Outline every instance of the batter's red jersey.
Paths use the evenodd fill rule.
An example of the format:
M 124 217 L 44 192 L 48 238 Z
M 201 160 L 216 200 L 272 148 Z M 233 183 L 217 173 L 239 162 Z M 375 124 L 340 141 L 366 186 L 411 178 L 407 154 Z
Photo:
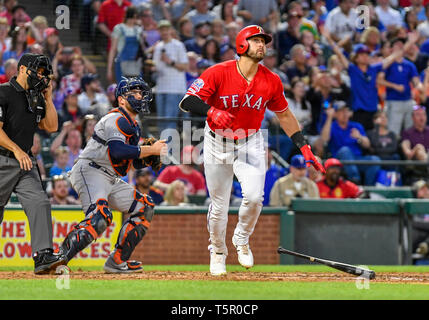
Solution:
M 282 112 L 288 109 L 288 104 L 285 97 L 282 83 L 278 75 L 272 72 L 264 66 L 259 63 L 257 72 L 250 84 L 238 72 L 235 60 L 225 61 L 209 68 L 197 79 L 193 83 L 187 91 L 187 95 L 193 95 L 198 97 L 211 106 L 222 110 L 226 110 L 235 116 L 234 122 L 231 128 L 235 133 L 234 137 L 238 138 L 242 138 L 259 130 L 267 108 L 275 112 Z M 218 126 L 208 119 L 207 120 L 208 124 L 212 131 L 227 129 Z M 245 133 L 240 135 L 240 131 Z
M 321 181 L 317 182 L 317 186 L 319 191 L 320 198 L 335 198 L 339 199 L 350 198 L 356 198 L 362 194 L 363 189 L 358 186 L 350 181 L 344 180 L 340 178 L 337 184 L 334 188 L 329 187 L 326 183 L 324 177 Z

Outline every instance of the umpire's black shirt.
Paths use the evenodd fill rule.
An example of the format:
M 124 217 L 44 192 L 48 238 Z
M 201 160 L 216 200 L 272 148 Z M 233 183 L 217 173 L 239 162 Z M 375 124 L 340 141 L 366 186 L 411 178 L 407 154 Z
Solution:
M 21 148 L 24 152 L 28 152 L 31 148 L 33 144 L 33 137 L 39 124 L 36 121 L 36 113 L 33 112 L 29 106 L 26 92 L 16 80 L 14 76 L 9 82 L 0 85 L 0 121 L 3 122 L 3 129 L 9 138 Z

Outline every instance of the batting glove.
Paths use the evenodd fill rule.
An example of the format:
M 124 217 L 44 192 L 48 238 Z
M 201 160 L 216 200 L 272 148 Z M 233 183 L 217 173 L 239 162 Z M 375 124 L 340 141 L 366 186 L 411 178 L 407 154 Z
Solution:
M 312 152 L 311 149 L 310 145 L 307 144 L 300 148 L 301 152 L 304 157 L 305 158 L 307 167 L 310 167 L 310 165 L 314 165 L 312 166 L 317 170 L 323 172 L 321 173 L 325 173 L 326 171 L 322 164 L 319 163 Z
M 207 113 L 208 117 L 206 117 L 212 121 L 212 122 L 218 126 L 224 127 L 225 128 L 229 128 L 232 124 L 232 123 L 235 118 L 235 116 L 224 110 L 216 109 L 218 108 L 211 107 Z

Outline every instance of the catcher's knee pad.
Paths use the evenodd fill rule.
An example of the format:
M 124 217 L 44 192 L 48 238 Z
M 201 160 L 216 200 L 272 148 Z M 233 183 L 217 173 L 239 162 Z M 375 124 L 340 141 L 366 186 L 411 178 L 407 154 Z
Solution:
M 113 256 L 114 261 L 119 264 L 128 260 L 137 245 L 142 239 L 150 226 L 153 215 L 153 203 L 149 196 L 143 195 L 137 192 L 138 196 L 137 195 L 138 202 L 142 202 L 143 204 L 137 212 L 132 214 L 125 222 L 120 231 L 117 242 L 115 246 L 116 250 Z
M 143 213 L 144 217 L 147 221 L 151 222 L 153 217 L 154 211 L 153 209 L 155 205 L 152 199 L 149 195 L 140 193 L 136 189 L 134 192 L 134 200 L 128 212 L 132 215 L 140 215 Z
M 68 260 L 72 259 L 77 253 L 86 248 L 89 244 L 100 236 L 111 223 L 112 219 L 112 214 L 108 206 L 107 200 L 103 199 L 99 199 L 96 203 L 90 206 L 90 210 L 92 207 L 92 214 L 86 219 L 82 221 L 77 225 L 74 228 L 66 237 L 60 249 L 66 256 Z

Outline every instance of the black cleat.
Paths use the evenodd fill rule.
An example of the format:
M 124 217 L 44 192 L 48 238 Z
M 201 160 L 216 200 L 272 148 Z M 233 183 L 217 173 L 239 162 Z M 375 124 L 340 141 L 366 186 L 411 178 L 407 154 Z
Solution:
M 51 248 L 47 248 L 39 251 L 33 254 L 33 259 L 35 264 L 35 268 L 34 273 L 37 274 L 45 274 L 54 273 L 56 268 L 61 265 L 66 265 L 68 261 L 67 260 L 66 256 L 60 253 L 54 253 Z

